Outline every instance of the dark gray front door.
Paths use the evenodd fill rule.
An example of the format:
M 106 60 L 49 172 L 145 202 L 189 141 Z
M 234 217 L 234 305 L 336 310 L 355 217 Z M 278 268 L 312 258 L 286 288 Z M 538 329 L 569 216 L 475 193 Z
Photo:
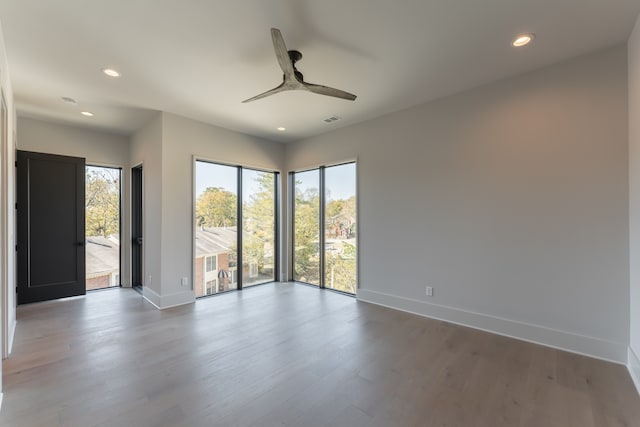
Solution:
M 18 151 L 17 177 L 18 267 L 18 303 L 22 304 L 85 294 L 85 195 L 85 159 L 22 151 Z

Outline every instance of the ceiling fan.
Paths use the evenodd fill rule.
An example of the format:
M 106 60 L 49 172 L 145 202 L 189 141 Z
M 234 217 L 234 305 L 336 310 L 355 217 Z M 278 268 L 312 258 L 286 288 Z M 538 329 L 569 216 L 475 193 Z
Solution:
M 279 29 L 272 28 L 271 33 L 273 44 L 278 62 L 283 72 L 283 82 L 278 86 L 270 90 L 248 99 L 241 102 L 245 103 L 253 101 L 281 92 L 291 90 L 306 90 L 318 94 L 330 96 L 353 101 L 357 96 L 338 89 L 325 86 L 305 82 L 302 75 L 295 66 L 296 62 L 302 59 L 302 54 L 296 50 L 287 50 L 283 37 Z

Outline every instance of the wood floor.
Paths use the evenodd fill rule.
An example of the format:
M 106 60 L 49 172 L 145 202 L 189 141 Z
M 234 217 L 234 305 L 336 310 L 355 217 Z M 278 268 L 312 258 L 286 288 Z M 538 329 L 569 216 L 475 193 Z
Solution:
M 136 292 L 125 288 L 100 291 L 81 298 L 18 307 L 18 323 L 13 354 L 3 365 L 4 401 L 0 417 L 0 426 L 297 426 L 577 426 L 640 426 L 640 402 L 625 367 L 359 302 L 350 297 L 301 285 L 270 284 L 198 301 L 192 305 L 160 311 L 147 304 Z

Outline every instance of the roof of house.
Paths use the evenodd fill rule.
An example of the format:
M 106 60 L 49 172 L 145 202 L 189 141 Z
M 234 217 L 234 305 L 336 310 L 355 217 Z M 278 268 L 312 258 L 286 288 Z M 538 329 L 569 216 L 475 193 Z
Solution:
M 116 234 L 108 237 L 96 236 L 86 237 L 86 274 L 90 276 L 102 273 L 111 272 L 120 268 L 120 251 L 119 238 Z
M 200 227 L 196 228 L 195 236 L 196 238 L 196 257 L 204 255 L 224 253 L 230 251 L 237 239 L 237 227 L 213 227 L 212 228 Z

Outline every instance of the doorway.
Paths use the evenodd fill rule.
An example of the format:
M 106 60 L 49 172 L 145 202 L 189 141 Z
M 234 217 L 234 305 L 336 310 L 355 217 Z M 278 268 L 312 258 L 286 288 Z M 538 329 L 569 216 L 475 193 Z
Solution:
M 134 288 L 141 289 L 143 285 L 143 167 L 140 165 L 132 168 L 131 175 L 131 233 L 132 237 L 131 250 L 131 261 L 132 285 Z

